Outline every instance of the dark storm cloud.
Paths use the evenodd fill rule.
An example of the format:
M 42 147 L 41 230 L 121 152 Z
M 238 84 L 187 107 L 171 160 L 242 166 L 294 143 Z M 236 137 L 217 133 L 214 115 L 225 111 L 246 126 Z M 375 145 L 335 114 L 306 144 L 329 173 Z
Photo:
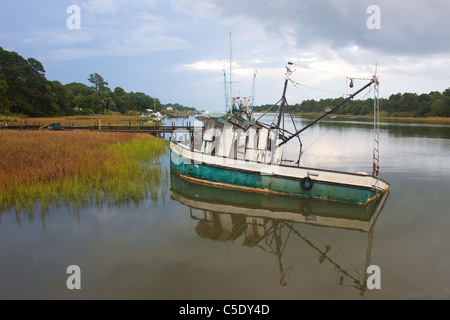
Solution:
M 299 48 L 305 47 L 315 44 L 326 44 L 333 49 L 337 49 L 350 46 L 356 46 L 366 49 L 375 50 L 381 53 L 396 55 L 418 55 L 450 52 L 450 20 L 448 16 L 450 12 L 450 0 L 433 0 L 429 1 L 417 0 L 378 1 L 370 0 L 309 0 L 305 1 L 283 0 L 272 1 L 268 0 L 211 0 L 207 3 L 215 6 L 214 18 L 233 19 L 245 26 L 245 17 L 258 21 L 269 36 L 284 39 L 289 45 Z M 372 30 L 367 27 L 367 20 L 371 18 L 372 12 L 368 13 L 367 8 L 373 4 L 380 8 L 381 28 Z

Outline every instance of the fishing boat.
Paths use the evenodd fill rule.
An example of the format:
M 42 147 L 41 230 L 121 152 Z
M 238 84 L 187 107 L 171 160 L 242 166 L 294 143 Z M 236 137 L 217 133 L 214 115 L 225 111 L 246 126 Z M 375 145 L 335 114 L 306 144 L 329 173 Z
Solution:
M 287 63 L 282 97 L 272 108 L 276 106 L 277 110 L 271 123 L 265 123 L 255 118 L 247 99 L 233 98 L 227 113 L 209 113 L 196 117 L 203 123 L 203 127 L 191 133 L 177 132 L 172 136 L 170 144 L 171 171 L 182 178 L 193 182 L 246 191 L 287 195 L 293 197 L 305 197 L 330 201 L 347 202 L 362 205 L 367 205 L 381 198 L 389 189 L 389 183 L 382 177 L 379 167 L 379 108 L 378 99 L 374 99 L 374 128 L 373 169 L 372 174 L 360 172 L 346 172 L 320 168 L 305 167 L 301 165 L 302 146 L 300 135 L 306 130 L 327 116 L 333 116 L 337 109 L 368 88 L 373 87 L 377 98 L 379 83 L 376 75 L 369 79 L 368 83 L 332 108 L 325 110 L 324 114 L 295 132 L 289 132 L 284 125 L 287 102 L 286 94 L 292 72 L 292 63 Z M 286 144 L 295 138 L 299 141 L 299 157 L 297 162 L 283 157 Z

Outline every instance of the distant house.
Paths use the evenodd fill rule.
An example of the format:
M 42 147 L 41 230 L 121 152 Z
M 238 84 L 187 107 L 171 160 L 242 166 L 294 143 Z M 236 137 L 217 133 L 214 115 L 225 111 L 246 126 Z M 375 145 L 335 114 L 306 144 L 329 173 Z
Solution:
M 173 107 L 167 107 L 167 111 L 173 111 Z

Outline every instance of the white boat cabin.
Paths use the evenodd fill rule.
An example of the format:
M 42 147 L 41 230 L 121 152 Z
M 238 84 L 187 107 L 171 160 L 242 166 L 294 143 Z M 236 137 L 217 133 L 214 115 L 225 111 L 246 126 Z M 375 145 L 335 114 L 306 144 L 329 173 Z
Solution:
M 283 152 L 283 147 L 276 147 L 281 141 L 278 137 L 278 130 L 273 129 L 271 130 L 258 124 L 254 121 L 245 120 L 235 115 L 213 113 L 197 117 L 197 119 L 204 123 L 204 131 L 201 138 L 194 136 L 194 140 L 192 144 L 193 151 L 200 152 L 205 154 L 228 158 L 263 163 L 280 165 Z

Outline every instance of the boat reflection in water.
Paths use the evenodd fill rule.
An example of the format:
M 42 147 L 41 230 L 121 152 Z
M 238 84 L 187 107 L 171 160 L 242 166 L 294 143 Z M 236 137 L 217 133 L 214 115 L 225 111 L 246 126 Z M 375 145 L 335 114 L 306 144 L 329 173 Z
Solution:
M 231 189 L 225 189 L 189 182 L 172 173 L 171 178 L 171 198 L 189 207 L 192 219 L 199 221 L 195 229 L 200 237 L 218 241 L 234 241 L 241 237 L 243 246 L 258 247 L 277 256 L 280 273 L 280 285 L 287 285 L 286 273 L 290 270 L 283 266 L 282 256 L 287 244 L 287 240 L 294 236 L 299 238 L 310 247 L 318 256 L 318 260 L 321 264 L 325 261 L 338 271 L 339 275 L 338 284 L 345 285 L 350 280 L 352 286 L 360 290 L 360 295 L 364 295 L 368 275 L 366 271 L 370 263 L 374 226 L 388 196 L 388 192 L 378 201 L 366 206 L 347 203 L 323 201 L 311 199 L 259 193 L 253 193 Z M 367 246 L 365 243 L 365 268 L 355 274 L 344 269 L 343 264 L 338 261 L 330 254 L 332 246 L 327 244 L 324 249 L 302 233 L 298 228 L 303 224 L 327 228 L 345 229 L 367 233 Z M 197 209 L 203 212 L 198 214 Z

